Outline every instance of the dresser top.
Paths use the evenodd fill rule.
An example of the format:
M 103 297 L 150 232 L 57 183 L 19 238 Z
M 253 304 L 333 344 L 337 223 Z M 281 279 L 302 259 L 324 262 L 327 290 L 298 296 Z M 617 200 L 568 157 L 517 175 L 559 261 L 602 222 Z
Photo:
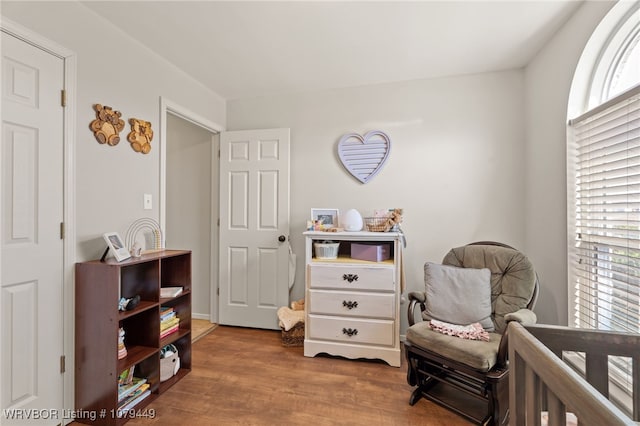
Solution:
M 313 239 L 336 240 L 352 240 L 375 241 L 391 241 L 400 238 L 401 234 L 400 232 L 372 232 L 366 231 L 346 232 L 348 231 L 340 232 L 310 231 L 306 231 L 302 235 Z

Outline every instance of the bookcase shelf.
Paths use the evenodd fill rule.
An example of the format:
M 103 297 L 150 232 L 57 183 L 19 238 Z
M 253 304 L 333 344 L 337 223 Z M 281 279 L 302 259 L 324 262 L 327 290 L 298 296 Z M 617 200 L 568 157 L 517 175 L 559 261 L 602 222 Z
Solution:
M 119 312 L 119 317 L 121 321 L 127 318 L 138 314 L 148 309 L 157 309 L 158 303 L 146 301 L 141 301 L 135 308 L 129 311 L 123 311 Z
M 113 260 L 102 261 L 96 260 L 76 264 L 75 291 L 75 409 L 87 412 L 106 413 L 106 417 L 96 416 L 95 420 L 77 419 L 80 423 L 107 425 L 121 425 L 128 421 L 132 416 L 118 417 L 118 379 L 121 374 L 134 367 L 134 376 L 146 379 L 150 394 L 134 406 L 134 410 L 142 409 L 187 374 L 191 368 L 191 252 L 182 250 L 162 250 L 120 262 Z M 160 354 L 162 347 L 172 343 L 178 350 L 180 368 L 175 375 L 161 382 Z M 178 330 L 160 339 L 160 314 L 162 306 L 172 308 L 179 319 Z M 121 297 L 129 298 L 137 295 L 141 298 L 139 304 L 130 311 L 118 311 L 118 303 Z M 160 287 L 183 287 L 182 293 L 173 298 L 160 298 Z M 121 327 L 125 330 L 124 340 L 127 351 L 126 357 L 118 360 L 118 334 Z
M 117 367 L 117 371 L 122 371 L 138 364 L 142 361 L 157 353 L 157 349 L 154 347 L 136 346 L 126 348 L 128 352 L 126 357 L 118 360 Z
M 184 296 L 191 293 L 190 291 L 184 291 L 179 295 L 174 297 L 166 298 L 160 298 L 160 304 L 162 305 L 170 303 L 175 300 L 179 299 Z

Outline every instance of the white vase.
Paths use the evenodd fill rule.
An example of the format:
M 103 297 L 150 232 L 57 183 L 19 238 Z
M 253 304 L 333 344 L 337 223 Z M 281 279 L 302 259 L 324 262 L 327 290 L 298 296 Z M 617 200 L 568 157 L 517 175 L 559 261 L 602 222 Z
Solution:
M 360 231 L 363 226 L 363 219 L 361 215 L 358 211 L 354 209 L 349 209 L 351 210 L 346 211 L 343 217 L 342 221 L 345 231 Z

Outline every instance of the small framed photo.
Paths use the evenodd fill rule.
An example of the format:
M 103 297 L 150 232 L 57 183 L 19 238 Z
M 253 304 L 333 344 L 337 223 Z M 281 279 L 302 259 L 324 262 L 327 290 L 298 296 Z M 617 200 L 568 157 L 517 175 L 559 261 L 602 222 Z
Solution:
M 109 232 L 102 235 L 109 248 L 118 262 L 122 261 L 131 257 L 131 255 L 128 250 L 125 246 L 121 238 L 117 232 Z
M 338 228 L 339 209 L 325 209 L 311 208 L 311 217 L 314 222 L 318 222 L 324 228 Z

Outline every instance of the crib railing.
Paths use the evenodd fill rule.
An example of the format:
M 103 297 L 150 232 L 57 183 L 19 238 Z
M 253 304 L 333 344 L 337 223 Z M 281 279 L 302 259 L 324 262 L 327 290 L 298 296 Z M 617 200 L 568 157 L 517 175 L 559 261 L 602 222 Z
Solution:
M 509 346 L 510 425 L 521 426 L 537 426 L 541 424 L 541 412 L 548 412 L 548 426 L 566 425 L 567 413 L 576 417 L 580 425 L 636 425 L 640 414 L 640 335 L 600 331 L 575 329 L 567 327 L 538 325 L 525 327 L 512 321 L 508 326 Z M 632 360 L 632 390 L 633 414 L 630 418 L 609 400 L 609 355 L 627 357 Z M 563 361 L 563 351 L 584 352 L 586 373 L 584 378 Z

